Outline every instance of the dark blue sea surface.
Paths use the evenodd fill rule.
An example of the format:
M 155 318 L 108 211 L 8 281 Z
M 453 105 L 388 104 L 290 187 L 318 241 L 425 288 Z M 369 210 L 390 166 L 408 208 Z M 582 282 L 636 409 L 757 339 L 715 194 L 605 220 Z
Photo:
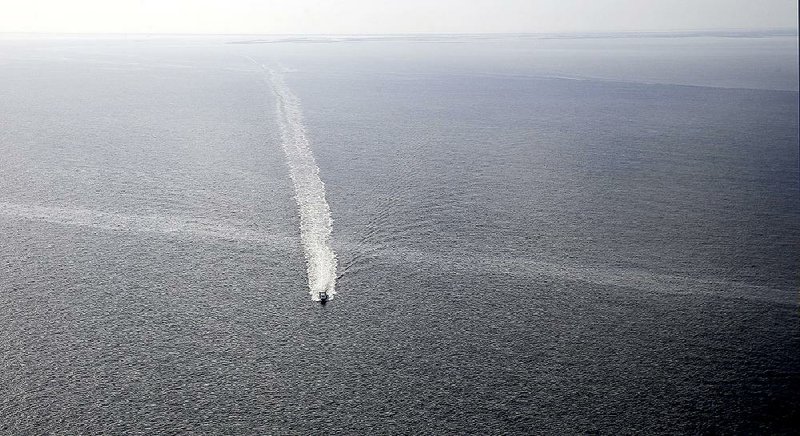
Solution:
M 800 319 L 797 294 L 800 265 L 800 187 L 798 183 L 797 35 L 700 35 L 612 37 L 455 36 L 439 37 L 216 37 L 0 38 L 0 434 L 541 434 L 792 433 L 791 417 L 800 411 Z M 287 124 L 278 109 L 292 103 L 289 132 L 303 132 L 313 154 L 333 221 L 330 245 L 338 257 L 336 296 L 324 306 L 310 299 L 299 194 L 284 152 Z M 274 91 L 278 74 L 296 103 Z

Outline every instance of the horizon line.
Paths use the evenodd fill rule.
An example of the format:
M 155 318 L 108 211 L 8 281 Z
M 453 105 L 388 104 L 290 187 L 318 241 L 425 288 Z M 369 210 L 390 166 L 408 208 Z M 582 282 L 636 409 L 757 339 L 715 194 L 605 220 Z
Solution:
M 0 35 L 28 35 L 103 36 L 195 36 L 330 36 L 476 36 L 487 35 L 491 36 L 516 35 L 602 35 L 625 34 L 655 34 L 718 33 L 772 33 L 784 35 L 800 35 L 800 27 L 768 27 L 766 28 L 717 28 L 695 29 L 651 30 L 580 30 L 507 32 L 397 32 L 375 33 L 345 33 L 301 32 L 297 33 L 223 32 L 146 32 L 142 31 L 124 32 L 63 32 L 57 31 L 49 32 L 45 31 L 15 32 L 0 31 Z

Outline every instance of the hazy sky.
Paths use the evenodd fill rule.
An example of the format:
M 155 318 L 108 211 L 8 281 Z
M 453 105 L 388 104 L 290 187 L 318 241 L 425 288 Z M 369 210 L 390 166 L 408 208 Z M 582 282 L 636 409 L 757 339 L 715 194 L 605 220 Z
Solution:
M 0 0 L 0 32 L 31 32 L 192 33 L 451 33 L 670 30 L 704 29 L 797 28 L 798 0 L 260 0 Z

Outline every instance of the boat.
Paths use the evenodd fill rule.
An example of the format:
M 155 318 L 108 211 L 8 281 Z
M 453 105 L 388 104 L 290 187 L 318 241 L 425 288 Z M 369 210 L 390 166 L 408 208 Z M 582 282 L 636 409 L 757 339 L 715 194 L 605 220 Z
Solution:
M 329 298 L 327 293 L 325 292 L 319 292 L 318 296 L 319 298 L 320 303 L 324 305 L 327 301 L 328 299 Z

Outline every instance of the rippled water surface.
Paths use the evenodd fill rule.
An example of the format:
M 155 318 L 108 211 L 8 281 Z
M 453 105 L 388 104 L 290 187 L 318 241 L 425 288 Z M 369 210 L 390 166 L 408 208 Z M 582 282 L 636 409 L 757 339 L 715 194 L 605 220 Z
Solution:
M 800 190 L 798 186 L 797 36 L 684 36 L 677 38 L 406 37 L 402 38 L 81 38 L 0 40 L 0 434 L 193 433 L 220 434 L 324 434 L 787 433 L 800 405 L 800 347 L 797 292 L 800 251 Z M 337 297 L 322 307 L 308 292 L 335 286 Z

